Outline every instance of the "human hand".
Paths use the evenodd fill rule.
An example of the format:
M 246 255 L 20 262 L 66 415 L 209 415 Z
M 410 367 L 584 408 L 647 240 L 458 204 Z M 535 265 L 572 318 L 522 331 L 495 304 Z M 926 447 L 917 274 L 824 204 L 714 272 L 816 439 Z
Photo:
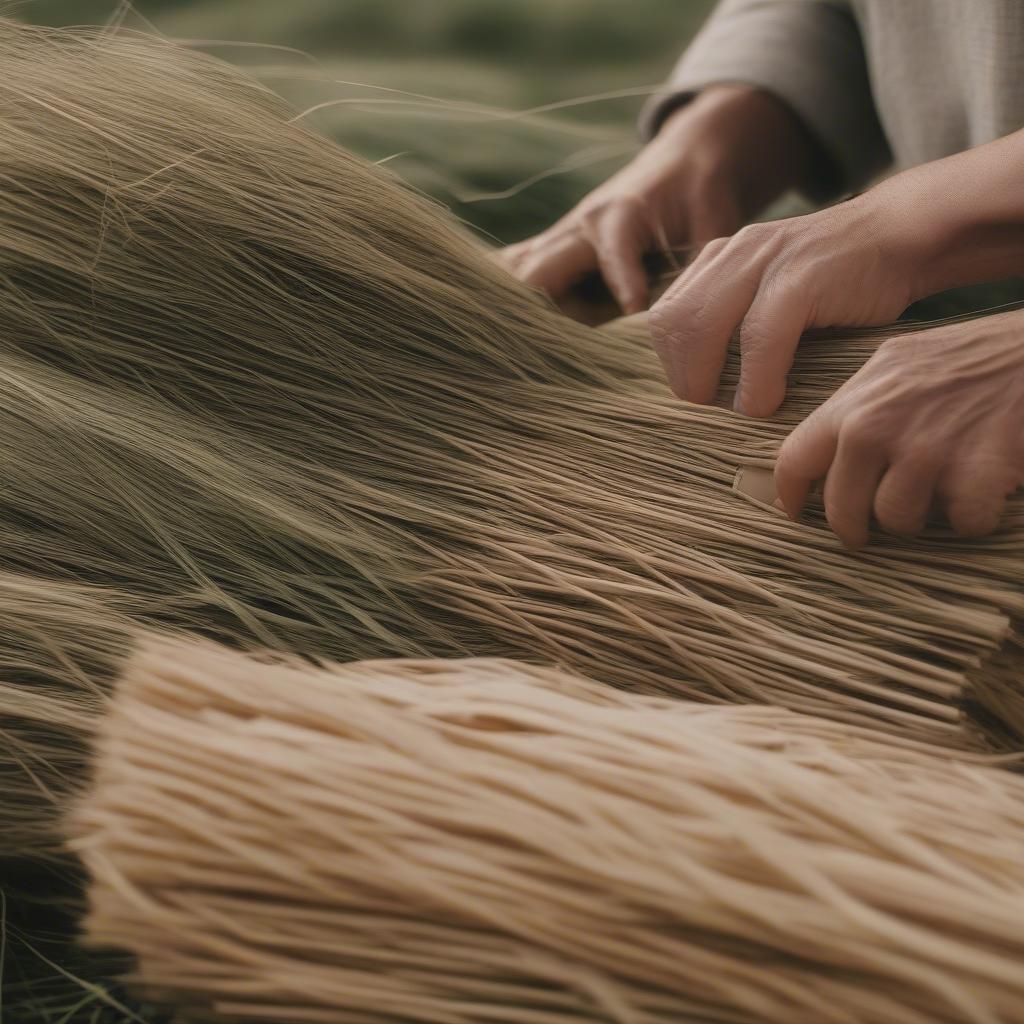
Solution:
M 784 399 L 787 377 L 801 333 L 809 327 L 875 325 L 894 321 L 911 302 L 951 287 L 992 280 L 1018 273 L 1024 257 L 1024 206 L 1019 185 L 1024 168 L 1024 130 L 991 143 L 900 173 L 849 201 L 809 215 L 771 223 L 750 225 L 731 238 L 712 242 L 651 310 L 651 337 L 676 395 L 702 404 L 714 400 L 731 335 L 739 328 L 741 375 L 736 401 L 738 410 L 758 417 L 772 414 Z
M 920 533 L 933 507 L 943 509 L 953 529 L 962 536 L 983 536 L 998 527 L 1006 497 L 1024 484 L 1024 312 L 1016 311 L 898 336 L 886 341 L 860 371 L 792 432 L 780 450 L 774 473 L 778 497 L 790 518 L 797 518 L 811 484 L 824 477 L 824 505 L 829 524 L 847 547 L 855 548 L 866 544 L 871 513 L 886 532 L 909 537 Z
M 812 326 L 886 324 L 896 319 L 914 298 L 915 263 L 922 258 L 918 242 L 922 236 L 892 200 L 867 193 L 838 206 L 788 220 L 750 225 L 731 238 L 713 241 L 650 311 L 651 338 L 677 396 L 700 404 L 714 401 L 731 337 L 739 327 L 741 367 L 735 408 L 749 415 L 770 416 L 784 400 L 787 378 L 801 334 Z
M 769 94 L 745 85 L 711 86 L 667 118 L 657 136 L 631 162 L 545 232 L 498 252 L 498 258 L 518 277 L 559 299 L 583 276 L 598 269 L 622 310 L 628 314 L 647 308 L 648 290 L 643 254 L 699 244 L 730 234 L 784 190 L 800 183 L 815 157 L 814 146 L 794 114 L 780 101 Z

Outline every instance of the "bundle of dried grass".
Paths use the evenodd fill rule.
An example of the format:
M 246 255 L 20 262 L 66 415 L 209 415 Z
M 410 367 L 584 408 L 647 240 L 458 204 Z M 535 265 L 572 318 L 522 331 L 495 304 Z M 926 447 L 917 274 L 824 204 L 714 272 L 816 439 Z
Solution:
M 957 747 L 981 742 L 962 710 L 978 697 L 1024 733 L 1024 703 L 1007 683 L 1020 658 L 1004 654 L 1024 608 L 1019 578 L 1024 541 L 1024 504 L 1014 502 L 1002 533 L 985 543 L 957 541 L 937 530 L 921 543 L 885 542 L 854 558 L 840 550 L 819 515 L 800 527 L 732 492 L 737 466 L 770 458 L 790 424 L 857 367 L 874 346 L 870 339 L 808 346 L 795 372 L 792 402 L 769 425 L 679 403 L 666 394 L 638 326 L 604 334 L 566 321 L 508 276 L 429 205 L 296 122 L 267 91 L 222 64 L 150 38 L 38 30 L 4 23 L 0 33 L 0 467 L 0 568 L 60 582 L 96 581 L 133 595 L 145 620 L 199 628 L 235 642 L 353 659 L 389 655 L 490 655 L 559 663 L 625 687 L 717 701 L 769 702 Z
M 93 876 L 87 935 L 137 954 L 136 980 L 186 1009 L 188 1019 L 297 1022 L 496 1022 L 729 1022 L 733 1024 L 1008 1024 L 1024 1017 L 1024 779 L 996 767 L 952 763 L 942 751 L 881 741 L 864 730 L 772 708 L 717 708 L 621 693 L 561 672 L 498 661 L 385 661 L 318 668 L 250 659 L 213 646 L 154 643 L 131 661 L 103 727 L 94 789 L 75 812 L 76 846 Z

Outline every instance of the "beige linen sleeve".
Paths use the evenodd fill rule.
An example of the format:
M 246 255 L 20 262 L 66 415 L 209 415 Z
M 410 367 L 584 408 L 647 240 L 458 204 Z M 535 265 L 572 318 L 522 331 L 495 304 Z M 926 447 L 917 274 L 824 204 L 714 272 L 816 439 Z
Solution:
M 767 90 L 786 103 L 800 118 L 831 159 L 832 167 L 810 189 L 815 198 L 821 199 L 861 187 L 890 162 L 891 154 L 875 110 L 859 27 L 849 5 L 831 0 L 721 0 L 674 70 L 664 88 L 650 98 L 640 116 L 640 132 L 645 139 L 653 138 L 667 114 L 709 85 L 726 82 L 747 84 Z

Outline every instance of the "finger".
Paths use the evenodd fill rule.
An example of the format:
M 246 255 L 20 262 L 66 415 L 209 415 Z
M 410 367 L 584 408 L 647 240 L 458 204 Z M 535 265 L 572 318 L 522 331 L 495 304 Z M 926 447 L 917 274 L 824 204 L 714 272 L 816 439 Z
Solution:
M 778 409 L 785 397 L 787 381 L 801 336 L 807 325 L 808 313 L 806 294 L 789 280 L 769 275 L 764 280 L 740 327 L 741 369 L 735 404 L 736 410 L 750 416 L 770 416 Z
M 559 297 L 582 277 L 597 267 L 597 257 L 589 241 L 578 233 L 566 234 L 547 240 L 537 239 L 529 252 L 518 260 L 514 272 L 524 282 L 543 291 L 554 298 Z
M 699 247 L 691 247 L 690 262 L 680 273 L 670 287 L 674 288 L 680 281 L 689 276 L 696 266 L 698 261 L 710 263 L 727 247 L 729 240 L 726 236 L 712 240 Z
M 709 242 L 690 254 L 690 261 L 669 285 L 662 298 L 693 286 L 699 287 L 702 276 L 714 280 L 715 269 L 719 264 L 719 258 L 728 246 L 730 238 L 718 238 Z
M 594 241 L 598 264 L 605 282 L 624 313 L 629 314 L 639 312 L 647 307 L 648 289 L 647 275 L 643 262 L 643 253 L 646 246 L 645 240 L 637 230 L 636 211 L 628 207 L 608 210 L 595 228 Z
M 838 432 L 827 403 L 794 429 L 782 445 L 775 463 L 774 480 L 779 502 L 790 519 L 797 519 L 813 484 L 826 476 L 835 458 L 838 442 Z
M 1006 497 L 1014 491 L 1017 482 L 1009 466 L 998 460 L 978 460 L 956 463 L 948 470 L 940 485 L 940 491 L 950 525 L 957 534 L 964 537 L 980 537 L 996 531 L 1003 514 Z
M 888 467 L 874 496 L 873 509 L 876 520 L 882 529 L 891 534 L 903 537 L 914 537 L 921 533 L 927 522 L 933 504 L 939 471 L 937 466 L 929 459 L 909 456 Z
M 845 546 L 852 549 L 863 547 L 868 542 L 870 518 L 878 485 L 887 467 L 887 456 L 882 446 L 858 431 L 849 431 L 841 429 L 836 454 L 825 480 L 824 497 L 826 516 L 831 527 Z
M 743 318 L 755 296 L 760 282 L 761 265 L 767 257 L 759 251 L 752 253 L 736 247 L 735 239 L 721 248 L 702 251 L 692 265 L 652 308 L 649 324 L 654 347 L 662 362 L 672 389 L 680 398 L 704 404 L 714 401 L 732 334 Z
M 985 498 L 975 496 L 958 498 L 947 502 L 947 517 L 954 531 L 961 537 L 974 538 L 985 536 L 994 532 L 998 527 L 1005 511 L 1005 497 L 994 493 Z

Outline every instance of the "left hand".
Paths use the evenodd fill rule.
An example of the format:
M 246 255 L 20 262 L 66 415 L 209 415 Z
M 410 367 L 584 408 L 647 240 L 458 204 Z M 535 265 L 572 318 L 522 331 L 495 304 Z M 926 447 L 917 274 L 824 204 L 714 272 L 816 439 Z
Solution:
M 871 513 L 886 532 L 912 537 L 922 530 L 934 506 L 942 509 L 957 534 L 974 537 L 994 531 L 1002 516 L 1006 498 L 1024 484 L 1024 311 L 1014 311 L 894 337 L 883 343 L 863 368 L 795 429 L 782 446 L 776 463 L 775 481 L 779 499 L 790 517 L 796 519 L 811 485 L 824 477 L 824 505 L 829 524 L 848 548 L 866 544 Z

